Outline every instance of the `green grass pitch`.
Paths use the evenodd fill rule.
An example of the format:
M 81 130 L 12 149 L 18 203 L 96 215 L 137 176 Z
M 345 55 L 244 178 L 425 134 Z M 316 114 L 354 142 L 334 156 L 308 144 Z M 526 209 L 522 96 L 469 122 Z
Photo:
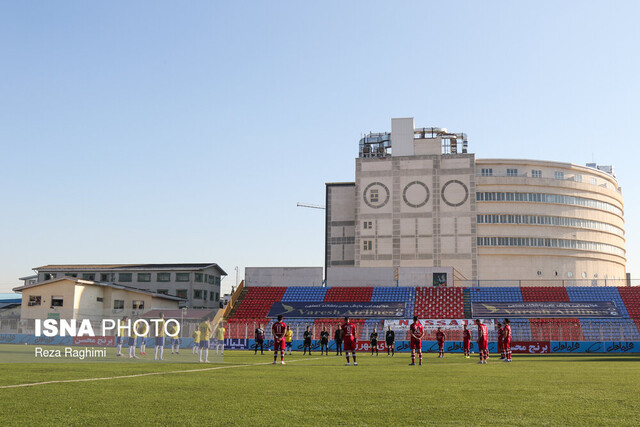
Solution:
M 110 348 L 108 362 L 94 363 L 22 363 L 0 364 L 0 386 L 39 382 L 112 377 L 152 373 L 163 374 L 80 382 L 53 383 L 26 387 L 0 388 L 0 421 L 3 425 L 59 425 L 63 424 L 158 425 L 424 425 L 640 425 L 640 355 L 613 356 L 603 355 L 533 356 L 515 355 L 513 364 L 503 363 L 493 356 L 487 365 L 477 365 L 477 358 L 467 359 L 458 354 L 450 354 L 440 360 L 433 354 L 425 354 L 424 366 L 409 366 L 409 354 L 398 354 L 395 358 L 358 354 L 359 366 L 346 366 L 344 357 L 294 354 L 286 357 L 287 365 L 271 365 L 273 353 L 257 356 L 245 351 L 226 351 L 223 364 L 198 364 L 189 349 L 178 356 L 164 355 L 175 363 L 141 363 L 125 359 L 116 361 L 115 349 Z M 33 358 L 33 346 L 0 345 L 0 353 L 24 354 L 25 361 Z

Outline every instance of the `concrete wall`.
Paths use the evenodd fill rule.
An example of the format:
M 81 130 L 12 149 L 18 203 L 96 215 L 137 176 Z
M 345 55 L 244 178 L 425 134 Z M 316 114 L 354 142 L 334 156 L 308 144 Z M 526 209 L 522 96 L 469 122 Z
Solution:
M 473 279 L 477 273 L 476 223 L 475 186 L 475 160 L 473 154 L 396 156 L 394 151 L 394 156 L 390 158 L 356 159 L 356 176 L 355 267 L 435 267 L 454 266 L 463 277 Z
M 323 267 L 247 267 L 245 270 L 245 286 L 322 286 L 323 278 Z
M 327 270 L 327 286 L 381 286 L 390 287 L 397 286 L 420 287 L 433 285 L 433 277 L 434 273 L 446 273 L 447 279 L 446 283 L 448 287 L 454 285 L 453 268 L 449 267 L 400 267 L 396 269 L 389 267 L 332 267 Z

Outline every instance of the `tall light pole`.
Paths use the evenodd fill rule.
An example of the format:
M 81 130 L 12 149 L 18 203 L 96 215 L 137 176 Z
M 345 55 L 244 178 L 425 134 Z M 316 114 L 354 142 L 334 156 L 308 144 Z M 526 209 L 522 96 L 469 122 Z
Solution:
M 235 268 L 236 276 L 235 285 L 236 289 L 238 285 L 238 277 L 239 269 L 237 265 Z

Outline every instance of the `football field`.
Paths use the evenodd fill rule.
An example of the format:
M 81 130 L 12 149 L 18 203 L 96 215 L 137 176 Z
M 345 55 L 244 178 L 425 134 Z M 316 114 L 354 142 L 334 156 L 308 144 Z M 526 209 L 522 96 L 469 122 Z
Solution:
M 165 358 L 174 363 L 146 362 L 117 358 L 111 347 L 105 362 L 57 363 L 0 363 L 0 422 L 4 425 L 50 425 L 71 424 L 162 425 L 177 424 L 200 425 L 570 425 L 638 425 L 640 418 L 640 355 L 533 356 L 515 355 L 513 363 L 503 363 L 494 355 L 486 365 L 477 365 L 477 358 L 465 359 L 461 354 L 451 354 L 440 360 L 433 354 L 425 354 L 423 366 L 408 366 L 410 359 L 406 353 L 393 357 L 358 354 L 359 366 L 345 366 L 345 357 L 294 354 L 286 357 L 287 365 L 272 365 L 273 354 L 257 355 L 244 351 L 226 351 L 223 364 L 199 364 L 189 349 L 175 356 L 165 349 Z M 0 345 L 0 352 L 24 356 L 25 360 L 33 360 L 33 346 Z

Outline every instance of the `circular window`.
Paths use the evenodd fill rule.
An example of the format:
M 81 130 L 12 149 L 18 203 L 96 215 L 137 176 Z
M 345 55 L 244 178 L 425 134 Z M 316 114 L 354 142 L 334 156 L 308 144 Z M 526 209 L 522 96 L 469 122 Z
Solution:
M 568 272 L 567 275 L 569 277 L 573 277 L 573 272 Z
M 540 276 L 542 275 L 542 271 L 537 271 L 537 275 Z
M 583 272 L 582 275 L 583 278 L 586 278 L 587 277 L 587 273 L 585 272 Z
M 382 207 L 388 203 L 390 197 L 390 193 L 388 187 L 382 183 L 378 182 L 373 182 L 366 187 L 363 193 L 363 198 L 366 205 L 372 208 L 377 209 Z
M 458 207 L 463 205 L 467 200 L 469 196 L 469 190 L 465 184 L 458 180 L 450 180 L 443 185 L 441 192 L 441 196 L 444 203 L 452 207 Z
M 430 195 L 429 189 L 423 182 L 417 181 L 413 181 L 405 186 L 403 193 L 403 199 L 405 203 L 409 206 L 414 208 L 418 208 L 424 206 L 428 202 Z

